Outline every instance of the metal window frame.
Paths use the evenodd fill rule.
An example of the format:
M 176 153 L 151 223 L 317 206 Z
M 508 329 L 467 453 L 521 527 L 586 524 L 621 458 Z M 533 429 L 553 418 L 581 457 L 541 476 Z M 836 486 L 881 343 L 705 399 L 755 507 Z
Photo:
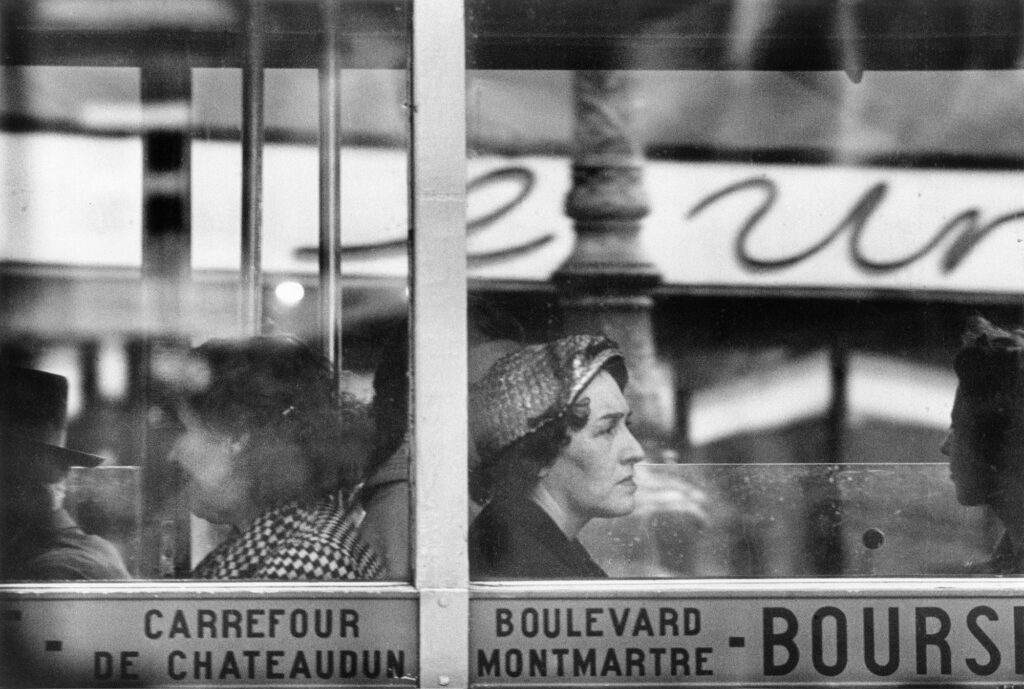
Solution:
M 466 546 L 468 498 L 466 489 L 468 426 L 466 298 L 467 290 L 465 212 L 466 164 L 464 9 L 461 0 L 428 3 L 415 2 L 412 15 L 410 80 L 411 156 L 410 164 L 411 316 L 412 441 L 414 500 L 414 583 L 419 595 L 419 654 L 421 687 L 468 687 L 468 559 Z

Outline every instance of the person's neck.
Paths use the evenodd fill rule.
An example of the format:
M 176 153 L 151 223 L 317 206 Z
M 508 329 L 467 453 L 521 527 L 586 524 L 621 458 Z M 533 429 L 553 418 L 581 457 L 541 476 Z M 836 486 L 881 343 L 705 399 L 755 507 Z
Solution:
M 52 513 L 63 509 L 67 492 L 67 479 L 63 478 L 55 482 L 43 484 L 50 499 L 50 509 Z
M 255 521 L 272 508 L 262 509 L 253 504 L 248 504 L 243 508 L 238 510 L 231 515 L 225 522 L 233 527 L 240 533 L 247 531 Z
M 588 520 L 574 513 L 559 501 L 542 483 L 538 483 L 531 492 L 530 497 L 555 523 L 564 534 L 571 540 L 575 539 Z
M 1024 551 L 1024 502 L 1013 497 L 1021 494 L 1018 485 L 1009 486 L 994 500 L 990 503 L 993 510 L 1005 527 L 1006 533 L 1012 544 L 1015 552 Z

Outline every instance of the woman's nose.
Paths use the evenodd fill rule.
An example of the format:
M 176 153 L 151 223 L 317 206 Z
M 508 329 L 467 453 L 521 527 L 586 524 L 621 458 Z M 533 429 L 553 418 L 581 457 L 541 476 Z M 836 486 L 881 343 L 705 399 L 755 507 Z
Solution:
M 629 444 L 625 451 L 623 463 L 634 464 L 639 463 L 645 459 L 645 453 L 642 446 L 633 434 L 631 430 L 627 426 L 628 440 Z

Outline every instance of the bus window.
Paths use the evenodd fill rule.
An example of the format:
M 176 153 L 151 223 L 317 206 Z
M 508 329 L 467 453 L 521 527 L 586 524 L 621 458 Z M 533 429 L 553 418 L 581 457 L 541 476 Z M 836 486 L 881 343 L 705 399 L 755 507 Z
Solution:
M 59 495 L 67 522 L 112 546 L 132 579 L 253 578 L 409 580 L 410 462 L 408 452 L 384 474 L 376 455 L 395 452 L 409 430 L 387 429 L 375 382 L 383 371 L 406 381 L 409 350 L 396 334 L 408 318 L 408 18 L 402 7 L 348 7 L 331 3 L 172 3 L 115 16 L 98 4 L 37 2 L 2 9 L 4 63 L 0 70 L 0 185 L 1 364 L 9 369 L 57 373 L 67 386 L 62 445 L 103 459 L 98 467 L 65 466 Z M 293 547 L 275 511 L 358 545 L 324 555 L 327 564 L 298 572 L 296 563 L 239 568 L 237 548 L 254 537 L 262 549 Z M 388 529 L 399 534 L 385 544 L 378 532 L 359 534 L 374 485 L 390 489 Z M 236 445 L 216 477 L 218 442 Z M 2 554 L 8 564 L 21 557 L 12 549 Z
M 471 296 L 500 304 L 523 332 L 526 347 L 586 332 L 610 337 L 621 349 L 630 379 L 623 392 L 646 459 L 635 467 L 635 502 L 626 515 L 592 507 L 579 531 L 562 517 L 587 497 L 570 492 L 552 499 L 545 478 L 571 450 L 521 466 L 532 475 L 516 504 L 525 527 L 490 510 L 469 550 L 525 547 L 531 553 L 583 548 L 599 569 L 577 568 L 577 577 L 748 578 L 964 575 L 987 558 L 1004 530 L 989 508 L 958 503 L 943 447 L 957 390 L 954 360 L 972 313 L 1012 328 L 1021 325 L 1019 265 L 1012 260 L 1024 229 L 1017 188 L 1023 150 L 1021 99 L 999 95 L 1024 91 L 1018 64 L 1020 26 L 1002 36 L 957 32 L 946 52 L 925 35 L 957 14 L 931 16 L 922 34 L 911 30 L 907 17 L 877 5 L 826 9 L 795 3 L 674 8 L 660 5 L 638 10 L 544 8 L 514 19 L 471 2 L 466 138 L 471 151 L 468 207 Z M 502 369 L 510 387 L 527 385 L 535 371 L 525 358 Z M 512 569 L 490 579 L 545 578 L 542 568 Z M 510 463 L 519 437 L 511 420 L 500 449 Z M 495 431 L 471 415 L 470 433 L 487 445 Z M 534 41 L 530 51 L 501 51 L 512 36 Z M 912 36 L 922 54 L 902 53 L 895 38 Z M 551 528 L 551 538 L 538 545 L 527 532 Z M 996 8 L 972 12 L 978 22 L 994 20 Z

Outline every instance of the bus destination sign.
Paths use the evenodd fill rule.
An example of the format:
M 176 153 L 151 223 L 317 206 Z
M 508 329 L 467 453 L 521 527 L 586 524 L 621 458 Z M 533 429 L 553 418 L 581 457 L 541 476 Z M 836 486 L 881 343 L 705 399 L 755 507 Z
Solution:
M 613 597 L 580 599 L 530 598 L 477 598 L 471 605 L 472 648 L 470 673 L 476 686 L 605 685 L 625 686 L 683 684 L 702 686 L 771 685 L 877 685 L 1010 684 L 1024 682 L 1024 605 L 1012 598 L 845 597 L 838 588 L 835 596 L 824 598 L 707 597 L 650 599 Z
M 268 597 L 151 599 L 18 598 L 0 600 L 4 649 L 2 676 L 28 687 L 82 686 L 96 687 L 250 685 L 413 686 L 418 674 L 416 633 L 417 609 L 415 599 L 351 598 L 326 595 L 314 598 Z

